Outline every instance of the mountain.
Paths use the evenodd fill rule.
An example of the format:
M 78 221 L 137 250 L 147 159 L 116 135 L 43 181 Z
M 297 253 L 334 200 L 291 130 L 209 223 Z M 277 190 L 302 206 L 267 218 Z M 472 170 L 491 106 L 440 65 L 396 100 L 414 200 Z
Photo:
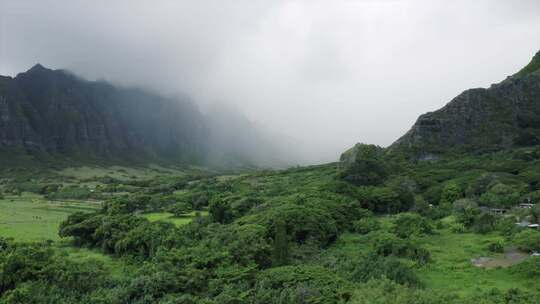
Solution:
M 294 152 L 294 147 L 299 145 L 286 144 L 264 128 L 251 122 L 239 111 L 224 104 L 216 105 L 207 114 L 202 114 L 196 105 L 186 97 L 167 98 L 152 92 L 138 88 L 117 87 L 104 81 L 87 81 L 66 70 L 51 70 L 39 64 L 13 78 L 0 76 L 0 165 L 11 164 L 16 159 L 26 162 L 30 160 L 72 160 L 85 162 L 89 161 L 164 162 L 179 164 L 199 164 L 224 168 L 239 167 L 286 167 L 300 162 L 300 155 Z
M 134 160 L 139 159 L 163 159 L 181 162 L 198 162 L 206 148 L 203 139 L 208 132 L 202 116 L 194 105 L 188 101 L 177 98 L 166 98 L 137 88 L 118 88 L 105 82 L 92 82 L 84 80 L 64 70 L 50 70 L 38 64 L 29 70 L 14 77 L 0 77 L 0 148 L 3 152 L 10 151 L 36 156 L 57 156 L 81 159 L 89 158 Z
M 482 88 L 470 89 L 456 97 L 441 109 L 421 115 L 413 126 L 408 132 L 389 147 L 389 153 L 407 152 L 412 154 L 419 159 L 429 159 L 436 158 L 445 153 L 460 152 L 469 152 L 480 153 L 505 149 L 521 146 L 535 145 L 540 144 L 540 52 L 538 52 L 529 64 L 517 73 L 509 77 L 503 81 L 486 89 Z

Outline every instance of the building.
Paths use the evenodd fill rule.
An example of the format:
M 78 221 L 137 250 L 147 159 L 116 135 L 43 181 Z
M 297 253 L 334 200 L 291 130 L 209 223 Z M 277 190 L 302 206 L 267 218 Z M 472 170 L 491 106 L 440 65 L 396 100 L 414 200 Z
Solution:
M 490 212 L 494 214 L 496 214 L 501 215 L 506 213 L 507 211 L 506 209 L 494 208 L 490 208 L 489 211 Z

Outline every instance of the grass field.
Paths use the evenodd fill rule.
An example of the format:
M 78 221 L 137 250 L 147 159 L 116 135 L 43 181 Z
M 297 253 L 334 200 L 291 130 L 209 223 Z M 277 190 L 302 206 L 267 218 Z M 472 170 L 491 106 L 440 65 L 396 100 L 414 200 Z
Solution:
M 161 175 L 176 175 L 176 176 L 185 174 L 183 170 L 175 168 L 166 168 L 155 165 L 149 165 L 151 166 L 138 168 L 117 166 L 105 167 L 93 167 L 87 166 L 66 168 L 56 172 L 60 175 L 77 179 L 89 179 L 91 178 L 109 176 L 120 180 L 141 179 L 149 179 Z
M 464 296 L 473 294 L 479 290 L 486 291 L 496 288 L 500 290 L 515 288 L 540 291 L 540 283 L 536 279 L 515 273 L 509 268 L 498 267 L 490 269 L 474 266 L 470 260 L 481 257 L 504 258 L 504 253 L 493 253 L 488 251 L 487 244 L 493 241 L 503 241 L 502 237 L 495 233 L 488 234 L 464 233 L 454 233 L 447 229 L 436 230 L 435 234 L 422 237 L 418 242 L 431 252 L 431 261 L 423 266 L 413 266 L 417 275 L 425 288 L 446 292 L 452 292 Z M 329 250 L 333 254 L 344 255 L 351 259 L 360 258 L 360 254 L 369 251 L 369 244 L 370 235 L 364 235 L 349 233 L 344 233 Z M 383 227 L 386 225 L 387 219 L 382 219 Z
M 60 223 L 70 214 L 77 211 L 90 211 L 99 207 L 99 203 L 72 201 L 56 201 L 52 202 L 44 199 L 40 195 L 24 193 L 20 196 L 7 196 L 2 200 L 0 200 L 0 236 L 5 237 L 11 237 L 17 240 L 25 241 L 44 240 L 59 240 L 58 229 Z
M 504 254 L 495 254 L 488 251 L 486 247 L 489 242 L 503 240 L 500 236 L 493 234 L 484 235 L 471 233 L 456 234 L 446 230 L 439 230 L 437 234 L 423 238 L 422 244 L 432 253 L 432 262 L 418 269 L 417 273 L 426 287 L 441 290 L 454 292 L 462 295 L 473 294 L 477 289 L 488 290 L 494 288 L 505 290 L 512 288 L 519 288 L 531 290 L 540 290 L 540 285 L 537 280 L 513 272 L 508 268 L 501 267 L 490 269 L 473 266 L 471 259 L 482 257 L 502 257 Z
M 105 269 L 109 270 L 114 278 L 121 279 L 135 269 L 134 265 L 130 265 L 125 261 L 105 254 L 97 249 L 90 249 L 86 248 L 74 247 L 70 245 L 62 243 L 58 243 L 56 246 L 59 254 L 64 255 L 69 259 L 77 262 L 92 261 L 97 261 L 101 263 L 105 266 Z
M 172 213 L 164 212 L 156 212 L 152 213 L 147 213 L 142 215 L 151 222 L 158 221 L 162 221 L 169 222 L 173 224 L 178 227 L 187 224 L 192 221 L 196 214 L 196 212 L 192 212 L 180 217 L 175 217 Z M 209 212 L 205 211 L 200 211 L 201 216 L 207 216 Z

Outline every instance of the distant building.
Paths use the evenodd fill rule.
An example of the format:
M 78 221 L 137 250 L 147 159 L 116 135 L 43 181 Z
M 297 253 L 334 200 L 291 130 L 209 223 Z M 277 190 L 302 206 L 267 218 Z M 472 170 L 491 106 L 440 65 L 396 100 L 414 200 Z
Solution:
M 489 212 L 493 213 L 494 214 L 504 214 L 508 211 L 506 209 L 496 208 L 489 208 Z
M 527 227 L 529 228 L 536 229 L 540 229 L 540 224 L 529 224 Z
M 526 221 L 523 221 L 516 223 L 516 225 L 521 228 L 527 228 L 536 229 L 540 229 L 540 224 L 536 224 L 536 223 L 531 224 L 530 222 Z
M 525 228 L 529 226 L 531 223 L 527 221 L 520 221 L 522 222 L 517 222 L 516 225 L 521 228 Z
M 535 204 L 527 203 L 521 203 L 520 205 L 519 203 L 519 208 L 526 209 L 530 209 L 535 206 Z

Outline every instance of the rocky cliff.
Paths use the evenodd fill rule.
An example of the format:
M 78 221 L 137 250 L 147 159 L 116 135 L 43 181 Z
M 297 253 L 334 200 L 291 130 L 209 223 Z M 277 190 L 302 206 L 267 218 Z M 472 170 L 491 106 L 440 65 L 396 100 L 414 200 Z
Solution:
M 185 162 L 196 162 L 204 155 L 206 130 L 201 114 L 189 101 L 162 97 L 139 89 L 130 89 L 118 88 L 104 82 L 92 82 L 81 79 L 67 71 L 47 69 L 38 64 L 31 69 L 14 77 L 0 77 L 0 150 L 33 155 L 51 155 L 68 156 L 76 158 L 91 158 L 146 159 L 150 158 L 163 159 Z
M 527 66 L 517 73 L 501 82 L 486 89 L 479 88 L 465 91 L 439 110 L 421 115 L 413 126 L 408 132 L 389 147 L 389 153 L 395 153 L 401 151 L 413 153 L 417 158 L 424 159 L 436 158 L 441 154 L 449 152 L 476 152 L 480 153 L 521 146 L 535 145 L 540 144 L 540 51 Z

